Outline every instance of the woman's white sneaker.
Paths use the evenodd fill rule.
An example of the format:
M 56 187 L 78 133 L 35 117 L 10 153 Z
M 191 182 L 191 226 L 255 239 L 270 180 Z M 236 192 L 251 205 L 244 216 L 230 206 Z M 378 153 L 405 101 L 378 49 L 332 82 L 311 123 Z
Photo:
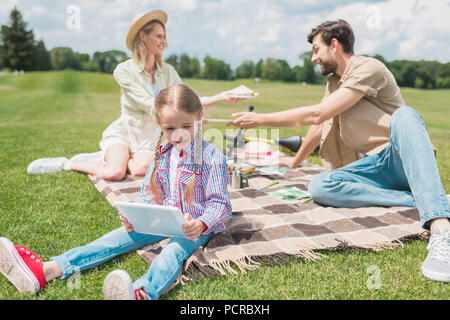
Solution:
M 57 172 L 65 170 L 70 170 L 70 160 L 64 157 L 59 157 L 57 158 L 43 158 L 35 160 L 28 165 L 27 172 L 30 174 L 42 174 L 46 173 Z

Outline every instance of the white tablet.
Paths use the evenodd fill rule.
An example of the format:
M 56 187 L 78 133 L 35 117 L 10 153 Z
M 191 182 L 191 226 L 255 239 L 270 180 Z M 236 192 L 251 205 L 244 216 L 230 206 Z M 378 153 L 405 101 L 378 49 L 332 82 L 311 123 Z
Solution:
M 169 206 L 151 205 L 130 202 L 116 201 L 114 205 L 128 220 L 133 226 L 135 232 L 139 233 L 150 234 L 172 237 L 179 237 L 186 238 L 186 235 L 182 231 L 182 224 L 186 223 L 184 216 L 178 208 Z

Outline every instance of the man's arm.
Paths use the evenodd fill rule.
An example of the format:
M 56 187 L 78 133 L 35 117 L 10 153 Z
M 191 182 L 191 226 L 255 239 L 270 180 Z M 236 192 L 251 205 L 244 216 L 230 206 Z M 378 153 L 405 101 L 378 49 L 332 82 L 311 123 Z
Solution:
M 294 158 L 289 166 L 292 168 L 298 167 L 316 148 L 320 143 L 322 132 L 322 125 L 311 125 L 308 130 L 302 143 Z
M 318 104 L 310 106 L 301 107 L 279 112 L 262 114 L 251 112 L 244 112 L 232 115 L 239 118 L 230 123 L 232 125 L 244 128 L 254 128 L 262 126 L 275 127 L 291 127 L 313 125 L 319 125 L 323 122 L 347 110 L 359 101 L 365 95 L 362 91 L 346 88 L 340 88 L 324 99 Z

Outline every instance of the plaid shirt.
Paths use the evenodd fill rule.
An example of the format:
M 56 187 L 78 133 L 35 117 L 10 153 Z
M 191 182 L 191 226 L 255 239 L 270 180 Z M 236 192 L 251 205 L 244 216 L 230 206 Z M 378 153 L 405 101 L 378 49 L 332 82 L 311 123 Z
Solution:
M 192 203 L 188 204 L 185 195 L 185 191 L 192 177 L 194 166 L 194 153 L 195 139 L 190 149 L 186 151 L 178 165 L 177 176 L 173 192 L 170 191 L 170 157 L 172 151 L 177 152 L 170 143 L 166 141 L 160 148 L 160 163 L 156 170 L 156 186 L 161 192 L 160 196 L 162 205 L 179 207 L 183 214 L 190 214 L 192 218 L 201 220 L 208 228 L 201 234 L 207 234 L 211 232 L 217 233 L 225 230 L 225 223 L 231 216 L 232 210 L 231 203 L 228 192 L 228 185 L 229 177 L 228 168 L 224 154 L 218 151 L 213 145 L 202 139 L 202 151 L 195 176 L 195 186 L 192 196 Z M 153 163 L 144 178 L 143 184 L 140 193 L 134 202 L 149 204 L 156 204 L 152 196 L 149 192 L 150 179 L 153 169 Z

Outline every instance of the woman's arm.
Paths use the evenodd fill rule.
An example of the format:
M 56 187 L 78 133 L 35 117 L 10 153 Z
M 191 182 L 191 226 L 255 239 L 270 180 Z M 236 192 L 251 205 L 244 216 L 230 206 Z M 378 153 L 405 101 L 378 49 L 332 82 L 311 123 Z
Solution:
M 132 111 L 139 111 L 147 113 L 152 114 L 154 108 L 154 104 L 155 98 L 146 91 L 137 81 L 134 77 L 132 73 L 123 66 L 119 65 L 113 72 L 113 76 L 116 81 L 122 90 L 122 92 L 125 96 L 125 100 L 124 102 L 128 108 L 135 109 Z
M 241 101 L 246 100 L 242 98 L 230 98 L 227 94 L 227 90 L 216 95 L 209 97 L 202 97 L 200 98 L 204 107 L 208 108 L 214 104 L 221 101 L 227 101 L 233 105 Z

